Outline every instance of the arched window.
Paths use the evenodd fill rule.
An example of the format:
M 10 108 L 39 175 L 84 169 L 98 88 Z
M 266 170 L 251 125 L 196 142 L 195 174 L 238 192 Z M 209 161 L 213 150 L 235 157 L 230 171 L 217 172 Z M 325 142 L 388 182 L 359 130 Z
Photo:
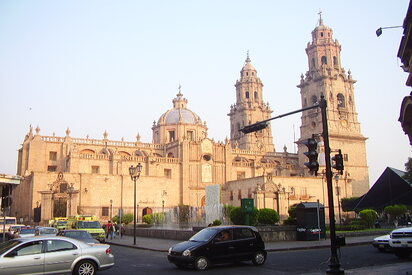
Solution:
M 321 59 L 321 64 L 327 64 L 327 57 L 326 56 L 322 56 Z
M 312 58 L 312 67 L 315 67 L 315 58 Z
M 333 65 L 336 66 L 338 65 L 337 57 L 335 56 L 333 56 Z
M 304 98 L 304 107 L 308 106 L 307 105 L 307 100 L 308 99 Z
M 337 101 L 338 105 L 336 106 L 341 107 L 343 107 L 341 108 L 345 107 L 345 98 L 343 94 L 339 93 L 337 96 Z
M 248 90 L 245 94 L 245 95 L 248 100 L 249 96 L 249 94 Z
M 316 94 L 315 96 L 314 94 L 311 98 L 312 104 L 314 104 L 318 102 Z
M 256 92 L 254 92 L 254 100 L 257 101 L 258 101 L 258 93 Z
M 322 33 L 321 31 L 321 37 L 325 36 L 324 35 L 323 31 Z

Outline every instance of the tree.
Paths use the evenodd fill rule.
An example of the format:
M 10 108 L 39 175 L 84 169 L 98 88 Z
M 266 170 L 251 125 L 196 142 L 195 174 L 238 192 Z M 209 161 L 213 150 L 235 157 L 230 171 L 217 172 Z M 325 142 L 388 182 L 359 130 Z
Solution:
M 341 201 L 341 205 L 342 211 L 346 212 L 353 211 L 353 206 L 354 208 L 353 202 L 359 199 L 359 197 L 352 197 L 348 198 L 342 198 Z
M 241 207 L 236 207 L 232 209 L 230 213 L 230 219 L 233 224 L 238 225 L 244 225 L 245 223 L 245 218 L 246 214 L 242 209 Z M 255 207 L 252 213 L 250 213 L 250 225 L 256 225 L 258 213 L 258 211 Z
M 365 222 L 368 227 L 368 228 L 372 228 L 376 222 L 378 216 L 377 212 L 373 209 L 365 209 L 361 211 L 360 212 L 359 214 L 361 219 Z
M 392 205 L 390 206 L 386 206 L 384 209 L 384 211 L 385 213 L 390 215 L 391 219 L 395 219 L 400 216 L 404 214 L 408 211 L 408 209 L 406 205 Z
M 258 214 L 257 221 L 258 219 L 258 224 L 265 225 L 273 225 L 279 221 L 279 215 L 276 211 L 272 209 L 264 208 L 265 209 L 260 209 L 258 210 Z
M 122 218 L 121 222 L 127 225 L 129 223 L 133 221 L 133 214 L 126 214 L 122 216 Z M 120 223 L 120 218 L 117 214 L 116 216 L 112 217 L 112 221 L 116 223 Z
M 404 176 L 403 175 L 403 179 L 404 179 L 410 182 L 411 184 L 412 182 L 412 158 L 408 158 L 408 160 L 405 164 L 405 168 L 406 172 Z

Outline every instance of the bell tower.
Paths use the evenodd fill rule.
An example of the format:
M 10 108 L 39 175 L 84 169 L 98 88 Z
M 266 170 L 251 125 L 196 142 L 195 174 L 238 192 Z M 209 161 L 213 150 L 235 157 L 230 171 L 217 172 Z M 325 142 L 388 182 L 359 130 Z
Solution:
M 335 150 L 341 149 L 344 157 L 344 162 L 345 168 L 344 175 L 339 176 L 341 179 L 352 183 L 353 193 L 347 196 L 360 196 L 367 192 L 369 188 L 369 178 L 366 154 L 366 147 L 365 143 L 366 139 L 361 132 L 361 127 L 356 109 L 354 90 L 354 85 L 357 81 L 352 78 L 351 71 L 346 72 L 341 63 L 341 46 L 337 39 L 333 39 L 333 30 L 324 24 L 320 13 L 319 25 L 312 32 L 312 41 L 307 44 L 306 51 L 308 58 L 308 70 L 305 75 L 301 76 L 300 84 L 296 86 L 300 88 L 302 108 L 309 106 L 319 101 L 320 97 L 324 96 L 327 101 L 327 111 L 330 145 L 333 157 Z M 312 109 L 302 113 L 301 119 L 300 136 L 298 143 L 299 164 L 304 167 L 303 163 L 307 161 L 306 157 L 303 153 L 308 148 L 300 142 L 310 137 L 314 134 L 318 134 L 322 132 L 322 126 L 320 109 Z M 320 165 L 324 164 L 324 160 L 319 159 Z
M 252 133 L 246 135 L 239 131 L 242 128 L 247 125 L 270 118 L 273 111 L 270 109 L 269 104 L 263 102 L 263 84 L 261 80 L 257 75 L 257 71 L 252 64 L 248 54 L 243 67 L 240 72 L 240 79 L 236 81 L 236 104 L 232 105 L 228 116 L 230 117 L 231 139 L 232 146 L 247 150 L 270 152 L 275 151 L 274 147 L 271 127 L 270 125 L 265 129 Z

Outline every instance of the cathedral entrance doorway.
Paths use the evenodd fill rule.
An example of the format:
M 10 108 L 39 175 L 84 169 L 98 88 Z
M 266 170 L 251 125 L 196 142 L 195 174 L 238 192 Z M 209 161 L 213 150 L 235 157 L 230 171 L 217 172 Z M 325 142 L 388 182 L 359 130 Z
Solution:
M 142 211 L 142 217 L 146 215 L 152 214 L 153 212 L 153 210 L 151 208 L 147 207 L 145 207 Z
M 67 198 L 59 197 L 61 198 L 56 198 L 53 202 L 53 217 L 66 217 L 67 215 Z

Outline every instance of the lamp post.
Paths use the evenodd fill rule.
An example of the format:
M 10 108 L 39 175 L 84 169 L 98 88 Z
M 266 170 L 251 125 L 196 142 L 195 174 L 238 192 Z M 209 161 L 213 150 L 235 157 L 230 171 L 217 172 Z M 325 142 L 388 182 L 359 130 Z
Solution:
M 134 182 L 134 203 L 133 207 L 134 211 L 134 228 L 133 232 L 134 236 L 134 245 L 136 245 L 136 214 L 137 216 L 136 209 L 136 183 L 137 179 L 139 179 L 142 168 L 142 167 L 141 163 L 139 163 L 134 167 L 133 165 L 129 167 L 129 173 L 131 178 Z
M 339 221 L 340 226 L 341 224 L 341 210 L 340 195 L 339 178 L 339 174 L 337 174 L 335 175 L 336 185 L 336 193 L 338 201 L 338 207 Z
M 69 196 L 69 206 L 68 208 L 69 212 L 67 216 L 71 217 L 69 216 L 71 216 L 72 200 L 72 194 L 74 193 L 74 189 L 73 185 L 75 184 L 71 183 L 69 184 L 71 185 L 67 188 L 67 192 Z
M 113 201 L 111 198 L 110 203 L 110 219 L 112 222 L 112 205 Z

